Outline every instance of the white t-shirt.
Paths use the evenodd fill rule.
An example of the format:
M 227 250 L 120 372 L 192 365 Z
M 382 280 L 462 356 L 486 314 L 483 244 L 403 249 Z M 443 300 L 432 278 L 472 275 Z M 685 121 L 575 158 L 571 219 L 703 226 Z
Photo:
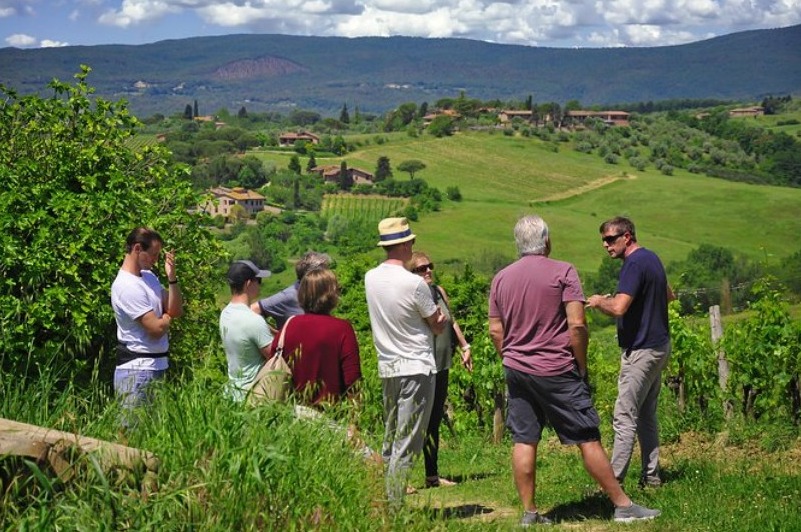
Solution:
M 261 349 L 271 344 L 273 339 L 268 326 L 262 317 L 251 311 L 250 307 L 242 303 L 229 303 L 222 311 L 219 322 L 221 339 L 227 360 L 229 382 L 226 388 L 226 393 L 236 401 L 242 402 L 266 359 L 262 356 Z
M 433 351 L 433 334 L 425 319 L 435 313 L 437 308 L 433 300 L 429 287 L 423 278 L 408 271 L 400 265 L 383 263 L 365 274 L 366 295 L 374 342 L 378 357 L 378 367 L 379 377 L 385 378 L 436 373 L 436 366 Z
M 148 270 L 142 270 L 140 277 L 120 269 L 111 289 L 111 299 L 117 325 L 117 335 L 119 342 L 126 346 L 130 351 L 138 353 L 165 353 L 169 350 L 168 335 L 166 334 L 158 338 L 151 337 L 137 319 L 151 311 L 159 318 L 163 315 L 162 298 L 164 290 L 155 274 Z M 168 360 L 166 356 L 152 358 L 148 357 L 138 358 L 117 366 L 120 369 L 155 370 L 168 369 Z

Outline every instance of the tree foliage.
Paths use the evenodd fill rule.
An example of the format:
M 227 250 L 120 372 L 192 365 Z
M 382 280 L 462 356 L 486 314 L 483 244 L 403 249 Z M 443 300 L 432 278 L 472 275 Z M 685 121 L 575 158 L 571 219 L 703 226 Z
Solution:
M 428 132 L 432 135 L 439 138 L 446 136 L 451 136 L 453 133 L 456 126 L 452 117 L 444 115 L 440 115 L 433 119 L 428 128 Z
M 391 178 L 393 174 L 391 169 L 390 160 L 387 156 L 380 156 L 377 161 L 377 165 L 376 170 L 374 176 L 375 182 L 379 182 Z
M 746 258 L 734 255 L 730 249 L 704 243 L 689 253 L 685 261 L 671 263 L 666 270 L 673 277 L 679 279 L 675 286 L 683 313 L 698 311 L 705 312 L 711 305 L 721 305 L 726 309 L 733 307 L 742 308 L 752 295 L 744 286 L 761 274 L 759 266 L 749 262 Z
M 341 190 L 346 191 L 350 190 L 353 186 L 354 182 L 352 174 L 349 170 L 345 161 L 342 161 L 340 165 L 340 169 L 338 177 L 338 183 Z
M 397 167 L 399 171 L 405 172 L 409 173 L 410 179 L 413 180 L 417 172 L 421 171 L 426 168 L 426 164 L 419 160 L 414 159 L 402 161 Z
M 205 346 L 212 345 L 206 309 L 213 309 L 213 258 L 221 257 L 220 250 L 204 227 L 205 215 L 189 213 L 200 202 L 183 171 L 169 168 L 169 153 L 157 145 L 138 152 L 125 145 L 139 125 L 123 103 L 92 97 L 93 90 L 86 82 L 90 68 L 83 66 L 73 85 L 55 80 L 49 84 L 53 97 L 23 96 L 0 85 L 0 178 L 4 184 L 0 199 L 0 275 L 5 280 L 0 287 L 0 362 L 3 371 L 23 375 L 40 365 L 53 364 L 74 374 L 99 357 L 110 363 L 116 336 L 109 291 L 123 257 L 125 236 L 136 226 L 143 225 L 157 229 L 165 239 L 165 249 L 177 249 L 178 272 L 180 276 L 186 299 L 186 318 L 176 321 L 171 347 L 179 360 L 182 349 L 196 361 Z

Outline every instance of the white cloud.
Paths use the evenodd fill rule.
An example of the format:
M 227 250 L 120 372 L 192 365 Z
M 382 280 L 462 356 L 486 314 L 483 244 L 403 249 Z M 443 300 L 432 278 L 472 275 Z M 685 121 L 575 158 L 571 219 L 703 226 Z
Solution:
M 14 34 L 5 38 L 5 42 L 10 46 L 15 47 L 29 47 L 37 44 L 37 39 L 29 35 L 23 34 Z
M 120 10 L 108 10 L 99 17 L 99 22 L 103 24 L 116 26 L 124 28 L 137 25 L 143 22 L 158 20 L 169 14 L 178 13 L 182 11 L 184 2 L 175 2 L 174 6 L 170 0 L 159 1 L 143 0 L 123 0 Z
M 649 46 L 681 43 L 752 28 L 782 27 L 801 23 L 801 0 L 226 0 L 117 0 L 112 2 L 97 20 L 104 25 L 126 29 L 156 27 L 160 21 L 174 21 L 184 29 L 193 24 L 207 32 L 222 29 L 233 32 L 265 32 L 306 35 L 369 36 L 404 35 L 426 37 L 461 37 L 505 43 L 556 46 Z M 0 14 L 30 7 L 35 0 L 0 0 Z M 71 5 L 98 7 L 103 0 L 69 0 Z M 80 14 L 74 10 L 69 19 L 76 20 Z
M 17 12 L 15 8 L 11 6 L 8 7 L 0 6 L 0 18 L 4 18 L 13 16 L 17 14 Z
M 69 46 L 69 43 L 65 42 L 56 41 L 48 39 L 43 39 L 40 43 L 41 48 L 47 48 L 60 47 Z

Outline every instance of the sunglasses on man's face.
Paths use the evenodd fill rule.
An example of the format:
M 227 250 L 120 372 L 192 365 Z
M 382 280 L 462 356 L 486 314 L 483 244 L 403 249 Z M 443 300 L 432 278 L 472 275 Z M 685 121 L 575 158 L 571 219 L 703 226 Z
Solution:
M 427 271 L 433 271 L 434 269 L 434 265 L 433 263 L 429 263 L 427 264 L 421 265 L 414 268 L 412 270 L 413 273 L 418 274 L 424 273 Z
M 602 236 L 602 241 L 606 243 L 607 244 L 612 244 L 618 239 L 625 234 L 625 232 L 614 235 Z

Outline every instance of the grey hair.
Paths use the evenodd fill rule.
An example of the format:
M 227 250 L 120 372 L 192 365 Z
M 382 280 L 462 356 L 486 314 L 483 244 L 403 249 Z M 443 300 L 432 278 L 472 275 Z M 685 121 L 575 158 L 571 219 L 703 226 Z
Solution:
M 547 223 L 540 217 L 536 215 L 527 215 L 519 219 L 514 229 L 515 241 L 520 255 L 545 255 L 548 250 L 549 229 Z
M 329 269 L 332 259 L 327 253 L 322 253 L 313 251 L 309 251 L 302 256 L 295 265 L 296 276 L 299 281 L 311 270 Z

